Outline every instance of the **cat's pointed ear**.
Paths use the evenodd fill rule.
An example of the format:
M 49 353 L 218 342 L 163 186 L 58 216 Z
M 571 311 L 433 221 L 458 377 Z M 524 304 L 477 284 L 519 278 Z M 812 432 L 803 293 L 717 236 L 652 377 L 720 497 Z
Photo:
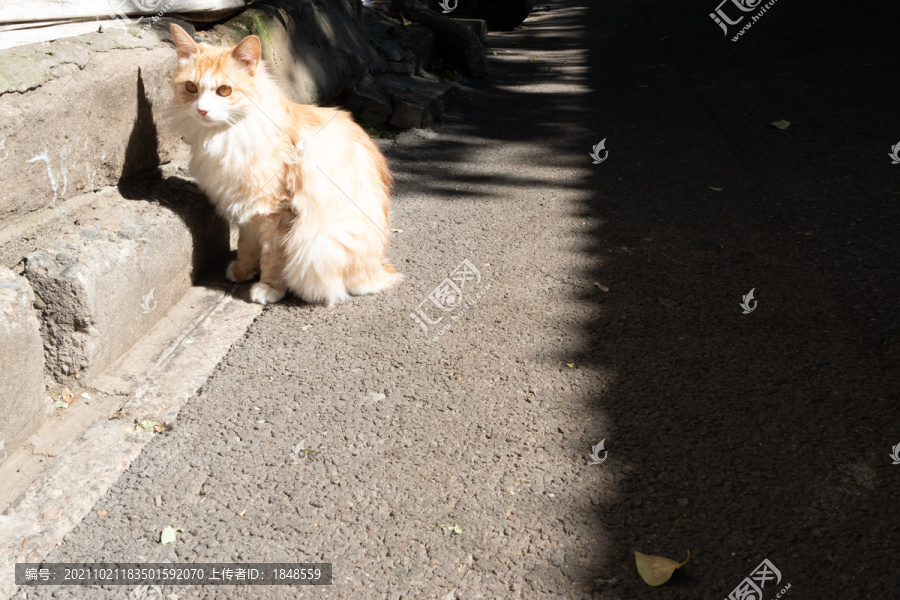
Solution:
M 196 54 L 200 52 L 200 48 L 198 44 L 194 42 L 190 35 L 183 29 L 174 23 L 170 23 L 170 29 L 177 52 L 177 56 L 179 60 L 192 58 Z
M 232 57 L 249 69 L 252 73 L 260 61 L 261 55 L 261 42 L 259 36 L 252 35 L 245 38 L 235 46 L 231 53 Z

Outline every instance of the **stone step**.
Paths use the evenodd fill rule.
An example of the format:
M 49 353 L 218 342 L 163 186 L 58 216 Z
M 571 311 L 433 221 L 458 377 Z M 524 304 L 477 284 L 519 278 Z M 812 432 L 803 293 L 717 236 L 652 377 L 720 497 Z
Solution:
M 482 19 L 466 18 L 453 18 L 452 20 L 465 26 L 471 29 L 479 38 L 483 43 L 486 39 L 487 31 L 487 26 L 486 21 Z
M 384 73 L 373 77 L 367 76 L 342 96 L 341 103 L 353 112 L 356 119 L 364 125 L 387 124 L 403 129 L 428 127 L 445 110 L 449 93 L 454 88 L 450 85 L 433 80 L 438 78 L 425 72 L 420 76 L 410 76 L 388 73 Z
M 74 197 L 116 184 L 122 179 L 170 160 L 185 145 L 166 127 L 157 127 L 171 92 L 170 80 L 176 53 L 152 32 L 137 28 L 131 32 L 114 29 L 68 39 L 0 51 L 0 141 L 0 179 L 5 183 L 0 194 L 1 229 L 27 218 L 34 211 L 53 208 Z M 0 243 L 0 263 L 12 268 L 20 259 L 14 249 Z
M 141 338 L 188 290 L 198 274 L 213 262 L 225 259 L 229 251 L 229 228 L 224 221 L 211 215 L 208 201 L 192 183 L 179 176 L 140 181 L 126 188 L 127 199 L 114 187 L 91 195 L 90 201 L 57 236 L 26 256 L 24 274 L 34 291 L 43 340 L 45 372 L 61 382 L 79 381 L 80 385 L 86 385 Z
M 372 74 L 390 72 L 411 75 L 427 70 L 435 49 L 435 35 L 430 29 L 416 24 L 406 25 L 375 10 L 365 10 L 363 23 L 372 41 L 372 45 L 383 59 L 383 64 L 377 65 L 373 63 Z
M 392 104 L 392 114 L 387 123 L 401 129 L 420 128 L 429 126 L 445 109 L 452 86 L 417 76 L 405 76 L 394 74 L 382 74 L 374 77 L 374 83 L 382 93 L 390 99 Z
M 0 421 L 0 463 L 4 462 L 10 452 L 17 448 L 42 425 L 51 411 L 50 403 L 45 400 L 43 377 L 43 344 L 40 334 L 40 324 L 33 306 L 36 297 L 27 280 L 4 267 L 0 267 L 0 365 L 0 408 L 4 417 Z

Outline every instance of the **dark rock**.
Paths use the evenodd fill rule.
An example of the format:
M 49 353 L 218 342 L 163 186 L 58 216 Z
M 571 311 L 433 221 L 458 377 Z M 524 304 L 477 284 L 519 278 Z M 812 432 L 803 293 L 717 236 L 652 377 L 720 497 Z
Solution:
M 429 81 L 423 78 L 414 76 L 408 77 L 390 74 L 384 74 L 376 77 L 375 82 L 380 89 L 390 98 L 395 108 L 389 121 L 391 125 L 404 129 L 426 127 L 432 123 L 445 109 L 447 95 L 452 88 L 446 84 Z
M 372 123 L 382 124 L 388 121 L 393 113 L 392 105 L 390 99 L 381 91 L 372 78 L 367 76 L 360 81 L 355 88 L 347 91 L 341 103 L 352 112 L 358 121 L 365 124 Z

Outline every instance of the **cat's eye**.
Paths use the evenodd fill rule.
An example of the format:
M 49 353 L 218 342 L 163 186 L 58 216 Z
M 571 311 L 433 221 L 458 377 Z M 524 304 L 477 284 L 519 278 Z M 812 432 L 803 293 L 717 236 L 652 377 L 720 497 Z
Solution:
M 216 93 L 220 96 L 225 97 L 229 96 L 232 92 L 232 88 L 227 85 L 223 85 L 218 87 Z
M 195 93 L 199 90 L 197 86 L 194 82 L 190 81 L 189 81 L 185 83 L 185 90 L 190 93 Z

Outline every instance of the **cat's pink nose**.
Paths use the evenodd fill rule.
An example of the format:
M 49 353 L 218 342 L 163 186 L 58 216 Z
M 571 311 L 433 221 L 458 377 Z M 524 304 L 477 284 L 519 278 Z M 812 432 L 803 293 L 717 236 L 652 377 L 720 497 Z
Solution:
M 198 111 L 202 116 L 206 116 L 209 111 L 205 110 L 198 109 Z

